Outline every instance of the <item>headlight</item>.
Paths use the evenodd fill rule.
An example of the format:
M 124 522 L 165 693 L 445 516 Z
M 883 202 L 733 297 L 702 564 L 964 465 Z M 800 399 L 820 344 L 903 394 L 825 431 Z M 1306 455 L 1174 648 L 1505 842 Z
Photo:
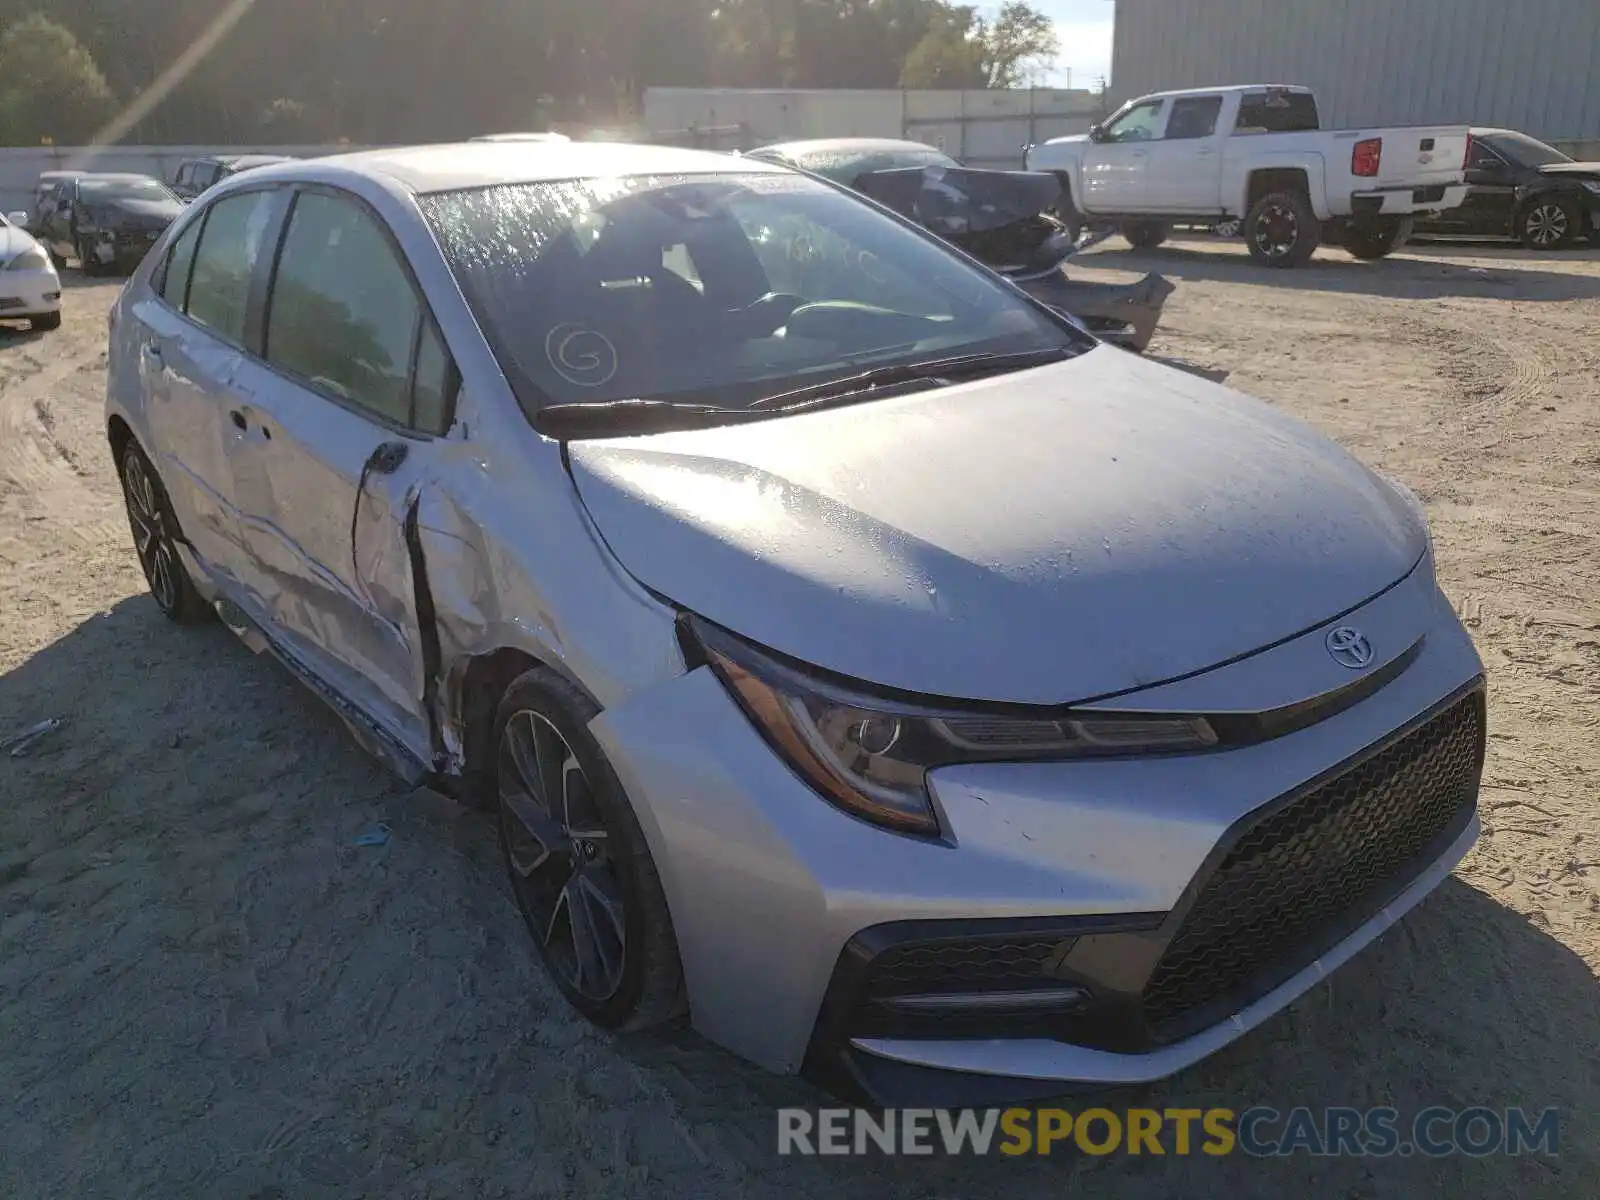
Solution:
M 935 767 L 969 762 L 1030 760 L 1193 751 L 1215 746 L 1219 740 L 1207 719 L 1196 716 L 984 711 L 930 706 L 867 694 L 849 684 L 831 681 L 777 659 L 717 627 L 690 617 L 684 624 L 689 637 L 762 735 L 799 775 L 831 803 L 869 822 L 903 832 L 937 836 L 940 827 L 926 787 L 926 773 Z
M 4 269 L 8 271 L 30 271 L 46 269 L 50 266 L 50 259 L 43 249 L 35 246 L 23 251 L 11 259 Z
M 1583 187 L 1592 193 L 1600 196 L 1600 181 L 1582 180 L 1581 183 Z

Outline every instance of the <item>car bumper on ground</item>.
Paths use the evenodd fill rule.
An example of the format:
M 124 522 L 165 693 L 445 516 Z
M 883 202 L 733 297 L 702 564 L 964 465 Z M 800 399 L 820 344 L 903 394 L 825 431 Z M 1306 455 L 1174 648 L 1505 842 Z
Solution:
M 1162 1077 L 1193 1063 L 1260 1023 L 1370 941 L 1437 884 L 1472 843 L 1483 744 L 1481 662 L 1430 573 L 1421 571 L 1347 619 L 1396 647 L 1384 685 L 1316 723 L 1242 748 L 1191 756 L 941 768 L 929 777 L 947 837 L 931 842 L 884 833 L 828 806 L 776 757 L 708 669 L 694 670 L 601 715 L 592 726 L 636 805 L 672 911 L 696 1029 L 728 1049 L 777 1072 L 801 1069 L 829 1088 L 875 1103 L 992 1103 Z M 1327 676 L 1323 628 L 1238 663 L 1149 693 L 1237 713 L 1245 693 L 1269 696 Z M 1323 890 L 1308 898 L 1292 890 L 1307 869 Z M 1304 919 L 1286 926 L 1275 913 L 1302 908 Z
M 141 261 L 161 235 L 162 230 L 100 230 L 85 237 L 86 248 L 101 266 L 134 265 Z
M 59 311 L 61 306 L 61 285 L 59 277 L 52 269 L 31 271 L 0 271 L 0 319 L 18 318 L 47 315 Z
M 1467 184 L 1376 189 L 1351 193 L 1351 209 L 1353 217 L 1422 215 L 1447 211 L 1460 207 L 1465 201 L 1469 190 Z

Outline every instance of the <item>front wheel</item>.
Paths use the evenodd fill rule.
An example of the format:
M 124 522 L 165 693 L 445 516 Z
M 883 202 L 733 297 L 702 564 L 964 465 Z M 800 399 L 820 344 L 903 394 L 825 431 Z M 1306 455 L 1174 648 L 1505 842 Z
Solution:
M 138 558 L 152 596 L 165 616 L 180 624 L 196 623 L 209 615 L 211 611 L 195 588 L 177 551 L 174 533 L 176 525 L 168 498 L 159 479 L 139 446 L 130 439 L 122 455 L 121 474 L 127 512 Z
M 543 667 L 518 676 L 501 700 L 496 719 L 496 795 L 501 847 L 515 897 L 545 970 L 571 1005 L 594 1024 L 609 1030 L 633 1030 L 655 1026 L 675 1015 L 681 1005 L 682 975 L 667 902 L 644 836 L 618 778 L 588 727 L 600 710 L 593 700 L 561 676 Z
M 1573 240 L 1581 225 L 1581 218 L 1575 206 L 1565 199 L 1557 197 L 1540 197 L 1529 202 L 1517 218 L 1517 235 L 1526 247 L 1537 250 L 1554 250 L 1564 248 Z
M 1162 244 L 1168 238 L 1169 228 L 1165 223 L 1153 221 L 1130 221 L 1122 224 L 1120 231 L 1123 237 L 1136 249 L 1152 249 Z
M 1320 242 L 1320 224 L 1306 196 L 1301 192 L 1283 191 L 1264 195 L 1253 205 L 1245 221 L 1244 230 L 1249 253 L 1256 261 L 1273 267 L 1286 268 L 1304 265 L 1311 258 Z
M 1410 222 L 1406 220 L 1391 220 L 1378 224 L 1349 227 L 1344 240 L 1344 246 L 1352 256 L 1364 260 L 1376 260 L 1386 257 L 1405 243 L 1410 233 Z

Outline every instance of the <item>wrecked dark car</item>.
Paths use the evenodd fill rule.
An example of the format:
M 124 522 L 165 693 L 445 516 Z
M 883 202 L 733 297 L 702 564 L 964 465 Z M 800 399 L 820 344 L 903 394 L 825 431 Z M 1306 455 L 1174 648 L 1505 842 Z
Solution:
M 1072 281 L 1065 273 L 1065 261 L 1084 246 L 1050 211 L 1060 197 L 1060 180 L 1046 173 L 968 168 L 936 148 L 913 142 L 851 138 L 784 143 L 753 150 L 746 156 L 804 169 L 857 191 L 915 221 L 1011 279 L 1037 299 L 1073 316 L 1103 340 L 1140 353 L 1147 348 L 1174 285 L 1154 273 L 1129 286 Z

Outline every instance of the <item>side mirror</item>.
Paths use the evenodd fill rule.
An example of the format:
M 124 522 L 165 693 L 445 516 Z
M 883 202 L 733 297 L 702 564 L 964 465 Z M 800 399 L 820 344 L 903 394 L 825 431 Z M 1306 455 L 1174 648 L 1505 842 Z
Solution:
M 1091 126 L 1088 132 L 1088 136 L 1091 141 L 1097 143 L 1102 143 L 1106 141 L 1108 136 L 1104 126 L 1097 123 Z

